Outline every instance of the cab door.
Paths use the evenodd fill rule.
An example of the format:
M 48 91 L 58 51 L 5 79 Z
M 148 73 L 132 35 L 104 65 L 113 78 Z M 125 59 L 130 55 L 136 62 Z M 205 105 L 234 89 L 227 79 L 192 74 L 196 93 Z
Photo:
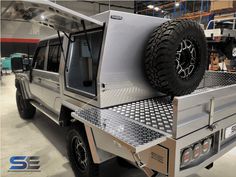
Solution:
M 60 61 L 61 57 L 61 47 L 60 42 L 58 38 L 55 38 L 48 41 L 48 52 L 47 57 L 45 71 L 45 75 L 41 78 L 42 88 L 43 86 L 42 94 L 43 94 L 41 98 L 46 107 L 47 107 L 53 111 L 53 112 L 58 113 L 60 112 L 61 103 L 60 92 L 59 72 Z M 61 37 L 61 41 L 63 40 Z
M 42 88 L 42 77 L 43 79 L 46 64 L 47 52 L 48 51 L 47 44 L 48 41 L 44 41 L 40 42 L 36 50 L 34 57 L 33 64 L 33 68 L 30 75 L 30 80 L 31 80 L 29 85 L 31 94 L 38 102 L 42 103 L 42 99 L 41 98 L 43 94 L 42 93 L 43 89 Z
M 61 102 L 60 95 L 59 69 L 61 54 L 61 49 L 60 42 L 58 38 L 54 38 L 47 41 L 40 42 L 35 54 L 34 59 L 33 70 L 32 68 L 30 87 L 31 94 L 33 95 L 36 100 L 48 109 L 55 113 L 59 113 L 60 109 Z

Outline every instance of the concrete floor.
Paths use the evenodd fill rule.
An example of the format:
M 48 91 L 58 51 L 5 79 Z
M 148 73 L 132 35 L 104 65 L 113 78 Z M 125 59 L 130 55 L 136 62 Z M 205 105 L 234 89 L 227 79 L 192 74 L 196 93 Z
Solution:
M 37 112 L 35 118 L 31 121 L 28 122 L 21 119 L 18 114 L 15 101 L 14 75 L 2 76 L 0 91 L 0 103 L 1 137 L 1 160 L 0 173 L 2 177 L 69 177 L 74 177 L 74 176 L 66 156 L 65 141 L 65 135 L 66 129 L 59 127 L 53 122 L 40 112 Z M 214 168 L 210 170 L 203 169 L 195 175 L 191 175 L 191 177 L 236 177 L 236 148 L 235 148 L 215 162 Z M 22 155 L 31 156 L 33 155 L 40 156 L 41 172 L 8 172 L 9 166 L 10 168 L 9 158 L 15 155 Z M 101 177 L 145 177 L 142 171 L 134 168 L 130 169 L 119 166 L 115 160 L 111 160 L 101 166 Z

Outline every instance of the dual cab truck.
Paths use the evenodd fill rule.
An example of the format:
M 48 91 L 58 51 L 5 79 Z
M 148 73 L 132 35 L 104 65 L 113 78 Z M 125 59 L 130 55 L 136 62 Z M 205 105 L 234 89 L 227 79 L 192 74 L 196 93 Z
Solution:
M 207 47 L 204 32 L 198 24 L 192 21 L 184 20 L 172 20 L 114 11 L 109 11 L 90 17 L 81 14 L 48 1 L 40 1 L 27 0 L 23 1 L 14 1 L 2 15 L 2 18 L 13 20 L 24 20 L 40 24 L 56 30 L 58 35 L 41 40 L 35 53 L 31 67 L 24 67 L 25 63 L 16 60 L 12 61 L 13 69 L 16 74 L 16 100 L 20 116 L 24 119 L 32 119 L 37 108 L 60 126 L 68 126 L 67 144 L 68 156 L 76 176 L 83 177 L 99 176 L 99 164 L 117 156 L 129 161 L 144 171 L 148 177 L 160 175 L 171 177 L 186 176 L 198 172 L 202 167 L 211 168 L 214 161 L 226 153 L 236 145 L 236 75 L 233 73 L 205 72 L 207 61 Z

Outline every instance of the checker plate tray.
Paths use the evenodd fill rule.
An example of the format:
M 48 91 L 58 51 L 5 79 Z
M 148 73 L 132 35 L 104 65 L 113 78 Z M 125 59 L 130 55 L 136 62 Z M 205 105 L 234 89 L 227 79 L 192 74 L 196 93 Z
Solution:
M 166 140 L 167 135 L 157 130 L 152 129 L 146 126 L 127 118 L 124 116 L 107 109 L 87 108 L 80 108 L 72 113 L 72 117 L 79 120 L 83 122 L 87 125 L 93 128 L 97 128 L 105 133 L 111 135 L 114 139 L 127 145 L 135 152 L 140 152 Z

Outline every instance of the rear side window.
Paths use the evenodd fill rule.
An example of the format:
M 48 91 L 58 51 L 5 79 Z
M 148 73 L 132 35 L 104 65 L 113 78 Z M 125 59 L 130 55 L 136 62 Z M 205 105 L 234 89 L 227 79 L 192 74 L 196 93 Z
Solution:
M 99 62 L 100 50 L 101 50 L 103 35 L 103 29 L 96 29 L 96 30 L 88 32 L 87 35 L 87 41 L 85 33 L 83 33 L 77 34 L 73 36 L 74 40 L 74 41 L 70 46 L 69 56 L 67 64 L 68 68 L 66 72 L 66 84 L 67 88 L 76 92 L 78 92 L 91 95 L 91 96 L 95 96 L 96 94 L 96 81 Z M 89 51 L 89 47 L 90 45 L 90 49 Z M 91 54 L 90 52 L 91 49 Z
M 35 61 L 35 69 L 45 70 L 44 69 L 44 65 L 46 54 L 46 46 L 41 46 L 43 47 L 39 47 L 36 52 Z
M 59 43 L 57 44 L 50 44 L 49 47 L 48 59 L 47 66 L 47 71 L 53 72 L 57 72 L 59 71 L 59 67 L 61 54 L 61 48 Z

